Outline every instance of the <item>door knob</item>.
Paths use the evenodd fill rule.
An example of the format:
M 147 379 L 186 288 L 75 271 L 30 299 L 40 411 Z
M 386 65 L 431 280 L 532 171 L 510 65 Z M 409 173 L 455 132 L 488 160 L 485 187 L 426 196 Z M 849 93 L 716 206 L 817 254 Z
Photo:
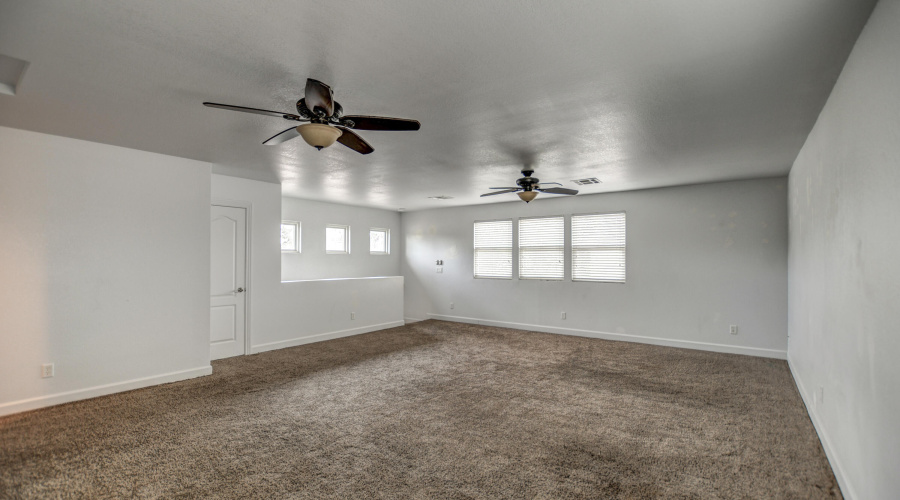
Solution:
M 244 292 L 244 288 L 240 287 L 236 290 L 238 292 L 236 293 L 240 293 Z

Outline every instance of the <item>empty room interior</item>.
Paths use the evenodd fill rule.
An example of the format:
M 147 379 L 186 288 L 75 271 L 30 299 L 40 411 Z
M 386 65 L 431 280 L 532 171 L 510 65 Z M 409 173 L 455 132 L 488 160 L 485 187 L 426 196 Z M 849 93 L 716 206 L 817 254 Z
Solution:
M 900 229 L 900 0 L 776 0 L 387 2 L 0 0 L 0 498 L 820 498 L 887 499 L 900 497 Z

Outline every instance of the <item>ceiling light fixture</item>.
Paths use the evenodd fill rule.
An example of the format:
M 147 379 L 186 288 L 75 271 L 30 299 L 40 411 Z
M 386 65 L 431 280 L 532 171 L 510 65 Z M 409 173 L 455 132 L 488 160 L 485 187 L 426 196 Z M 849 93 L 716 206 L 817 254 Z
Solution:
M 317 123 L 308 123 L 296 127 L 297 132 L 301 135 L 305 142 L 319 150 L 330 146 L 343 134 L 340 129 L 323 124 Z
M 517 193 L 518 197 L 527 203 L 531 202 L 536 197 L 538 193 L 535 191 L 527 190 L 529 191 L 522 191 Z

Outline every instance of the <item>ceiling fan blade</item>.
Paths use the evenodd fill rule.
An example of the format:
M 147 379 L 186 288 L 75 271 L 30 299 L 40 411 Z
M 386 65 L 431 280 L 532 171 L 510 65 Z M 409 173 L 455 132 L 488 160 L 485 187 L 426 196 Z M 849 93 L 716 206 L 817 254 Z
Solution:
M 420 122 L 415 120 L 383 117 L 357 115 L 342 116 L 342 120 L 351 120 L 354 124 L 352 128 L 358 130 L 398 131 L 414 131 L 420 129 Z
M 343 131 L 342 135 L 336 140 L 346 146 L 362 154 L 369 154 L 373 152 L 374 148 L 358 135 L 349 129 L 342 127 L 335 127 Z
M 546 185 L 553 185 L 562 186 L 562 184 L 557 182 L 541 182 L 540 184 L 541 186 Z
M 334 111 L 333 91 L 329 86 L 317 80 L 311 79 L 307 79 L 305 91 L 305 102 L 308 108 L 315 112 L 317 107 L 324 112 L 326 117 L 331 117 Z
M 516 190 L 521 189 L 518 187 L 491 187 L 488 189 L 504 189 L 508 190 L 513 189 L 511 190 Z
M 299 121 L 308 121 L 295 114 L 253 108 L 238 106 L 216 103 L 208 102 L 204 102 L 203 105 L 210 107 L 244 112 L 258 114 L 266 116 L 279 117 L 290 120 Z
M 497 191 L 480 195 L 482 197 L 501 194 L 511 193 L 516 192 L 520 190 L 519 188 L 511 188 L 501 191 Z
M 551 194 L 574 195 L 579 191 L 571 189 L 558 187 L 553 188 L 538 188 L 537 191 Z
M 300 135 L 296 127 L 291 127 L 277 134 L 263 142 L 264 145 L 277 145 L 297 137 Z

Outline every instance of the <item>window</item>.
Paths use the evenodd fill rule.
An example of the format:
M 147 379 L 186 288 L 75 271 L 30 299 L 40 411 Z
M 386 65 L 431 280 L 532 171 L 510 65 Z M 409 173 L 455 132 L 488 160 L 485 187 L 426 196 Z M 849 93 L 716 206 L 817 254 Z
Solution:
M 370 228 L 370 254 L 381 255 L 386 255 L 390 253 L 390 237 L 389 229 L 375 228 Z
M 326 225 L 326 254 L 349 254 L 349 249 L 350 230 L 349 226 L 337 225 Z
M 300 223 L 291 221 L 282 221 L 281 226 L 281 252 L 294 252 L 299 253 L 301 248 L 300 241 Z
M 625 212 L 617 213 L 578 215 L 572 216 L 572 281 L 625 282 L 626 265 L 626 223 Z
M 475 221 L 474 226 L 474 278 L 491 278 L 512 279 L 512 220 L 499 220 L 497 221 Z
M 563 280 L 564 276 L 564 259 L 565 255 L 564 244 L 565 220 L 561 215 L 557 217 L 527 218 L 519 220 L 519 279 Z

